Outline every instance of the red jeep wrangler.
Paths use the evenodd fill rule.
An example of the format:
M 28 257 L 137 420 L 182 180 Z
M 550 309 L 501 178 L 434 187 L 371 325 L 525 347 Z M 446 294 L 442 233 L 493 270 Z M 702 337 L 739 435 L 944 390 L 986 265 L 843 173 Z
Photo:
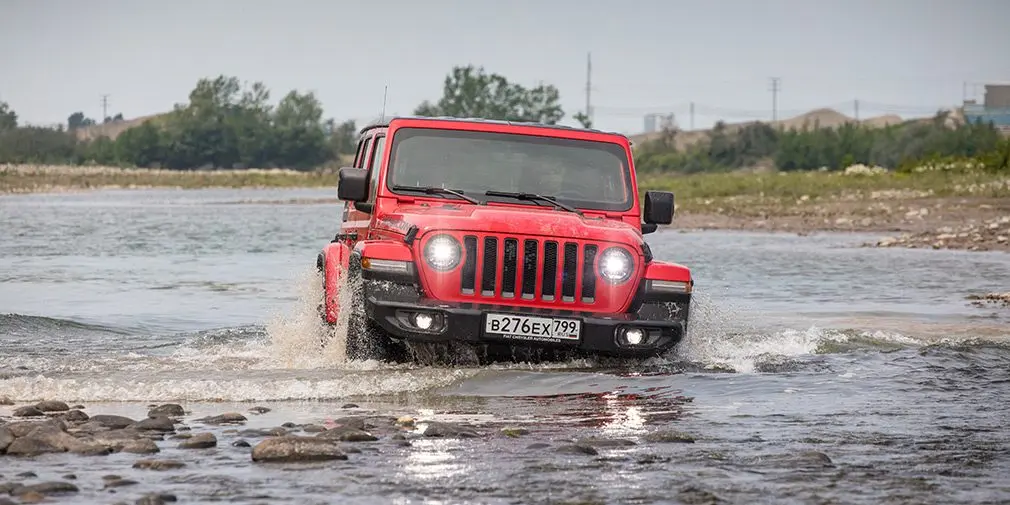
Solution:
M 670 192 L 647 191 L 641 209 L 629 139 L 622 135 L 589 129 L 476 119 L 404 117 L 362 129 L 354 164 L 339 171 L 338 198 L 345 203 L 341 231 L 319 254 L 316 267 L 323 273 L 321 315 L 331 327 L 345 320 L 347 359 L 399 360 L 440 343 L 461 344 L 449 348 L 475 350 L 481 361 L 531 356 L 608 355 L 622 357 L 658 356 L 676 345 L 685 334 L 693 284 L 688 267 L 656 260 L 642 236 L 673 220 L 675 196 Z

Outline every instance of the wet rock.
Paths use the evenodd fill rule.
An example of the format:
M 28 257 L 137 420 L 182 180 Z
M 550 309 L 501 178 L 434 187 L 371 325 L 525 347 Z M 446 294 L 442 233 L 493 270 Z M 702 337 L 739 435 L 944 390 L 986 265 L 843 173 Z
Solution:
M 717 496 L 710 492 L 693 486 L 689 486 L 681 490 L 678 494 L 679 502 L 689 505 L 715 505 L 724 502 Z
M 1010 292 L 1004 293 L 989 293 L 982 295 L 970 295 L 966 297 L 973 305 L 980 307 L 987 305 L 993 305 L 1006 308 L 1010 308 Z
M 252 450 L 251 457 L 254 462 L 297 462 L 335 460 L 344 460 L 348 457 L 342 452 L 339 444 L 335 441 L 317 437 L 307 437 L 287 435 L 282 437 L 269 438 L 257 444 Z
M 536 450 L 545 449 L 550 447 L 550 444 L 541 442 L 539 442 L 530 444 L 525 448 L 528 450 Z
M 45 500 L 45 495 L 35 491 L 22 491 L 17 494 L 19 499 L 22 504 L 30 504 L 39 503 Z
M 41 417 L 45 415 L 43 411 L 40 410 L 34 406 L 24 406 L 14 410 L 13 417 Z
M 56 419 L 51 419 L 44 421 L 20 421 L 7 424 L 6 426 L 16 438 L 24 437 L 39 427 L 54 427 L 62 431 L 66 429 L 66 424 Z
M 71 406 L 71 409 L 80 410 L 84 410 L 85 408 L 85 406 L 80 404 L 75 405 Z
M 124 487 L 134 485 L 139 483 L 135 480 L 129 479 L 114 479 L 106 482 L 103 488 L 105 489 L 112 488 Z
M 630 440 L 622 439 L 612 439 L 590 438 L 584 438 L 577 441 L 574 445 L 590 447 L 621 447 L 638 445 L 636 443 Z
M 100 478 L 104 481 L 118 480 L 123 478 L 119 475 L 115 474 L 111 474 L 107 475 L 104 475 Z
M 76 475 L 71 473 L 72 474 L 66 474 L 61 477 L 65 479 L 68 480 L 76 480 L 77 478 L 77 476 Z
M 397 418 L 395 422 L 396 425 L 404 427 L 413 427 L 415 424 L 415 419 L 410 416 L 402 416 Z
M 15 404 L 15 403 L 10 397 L 5 395 L 6 396 L 0 396 L 0 406 L 11 406 Z
M 367 431 L 358 429 L 343 427 L 337 427 L 317 434 L 315 438 L 320 438 L 334 440 L 339 440 L 345 442 L 358 442 L 375 441 L 379 439 Z
M 345 404 L 340 408 L 347 409 L 359 408 L 360 407 L 356 404 L 352 403 L 346 403 L 348 404 Z
M 669 430 L 650 433 L 643 437 L 644 440 L 651 443 L 694 443 L 696 440 L 694 436 L 677 431 Z
M 598 451 L 594 448 L 590 446 L 575 444 L 569 444 L 567 445 L 560 446 L 554 451 L 563 454 L 588 455 L 599 455 Z
M 187 440 L 193 437 L 192 433 L 177 433 L 168 438 L 175 440 Z
M 177 404 L 162 404 L 149 410 L 148 415 L 149 418 L 162 417 L 181 417 L 185 415 L 185 412 L 182 406 Z
M 6 454 L 13 456 L 22 456 L 29 457 L 49 453 L 53 453 L 66 452 L 63 448 L 55 446 L 43 440 L 36 439 L 31 437 L 22 437 L 13 441 L 6 449 Z
M 422 435 L 428 437 L 461 438 L 475 438 L 481 436 L 476 431 L 470 428 L 453 424 L 433 421 L 428 423 Z
M 159 416 L 157 417 L 149 417 L 129 426 L 129 428 L 140 431 L 174 432 L 174 421 L 166 416 Z
M 319 433 L 327 431 L 327 428 L 320 425 L 310 424 L 305 426 L 301 429 L 307 433 Z
M 247 420 L 247 418 L 241 414 L 232 412 L 215 416 L 211 416 L 198 419 L 195 421 L 206 424 L 217 425 L 225 425 L 244 424 Z
M 289 433 L 286 429 L 278 427 L 276 428 L 243 430 L 237 433 L 240 436 L 253 438 L 275 436 L 283 436 Z
M 67 482 L 59 481 L 53 481 L 51 482 L 44 482 L 28 486 L 25 486 L 24 490 L 30 492 L 36 492 L 45 495 L 55 495 L 73 493 L 79 492 L 79 488 L 75 485 Z
M 514 427 L 504 427 L 501 431 L 504 435 L 508 437 L 515 438 L 529 434 L 528 430 L 524 428 Z
M 126 428 L 136 423 L 134 420 L 123 416 L 113 415 L 104 415 L 100 414 L 91 416 L 89 420 L 89 424 L 93 423 L 100 426 L 111 429 L 121 429 Z
M 244 440 L 240 439 L 237 440 L 233 441 L 231 445 L 234 447 L 238 447 L 245 448 L 251 447 L 250 443 Z
M 344 417 L 335 419 L 333 422 L 336 428 L 344 428 L 360 430 L 366 430 L 366 422 L 364 417 L 353 416 L 351 417 Z
M 42 401 L 34 405 L 35 408 L 43 412 L 64 412 L 70 410 L 70 407 L 65 402 L 52 400 L 48 400 L 46 401 Z
M 0 497 L 0 505 L 18 505 L 18 503 L 8 498 L 2 497 Z
M 212 448 L 217 446 L 217 439 L 213 433 L 199 433 L 184 441 L 177 446 L 182 449 L 199 449 Z
M 286 422 L 281 425 L 283 428 L 292 429 L 296 428 L 299 426 L 295 423 L 291 422 Z
M 168 460 L 144 459 L 136 461 L 133 465 L 133 468 L 138 469 L 143 469 L 160 471 L 177 469 L 185 467 L 185 463 L 177 460 Z
M 0 453 L 3 453 L 6 448 L 15 440 L 15 436 L 7 426 L 0 425 Z
M 142 438 L 140 439 L 127 441 L 121 444 L 118 449 L 120 452 L 136 454 L 151 454 L 160 452 L 160 449 L 154 441 L 146 438 Z
M 164 504 L 177 501 L 177 497 L 173 494 L 161 493 L 156 493 L 154 494 L 149 494 L 145 495 L 136 501 L 134 505 L 164 505 Z
M 254 414 L 264 414 L 270 412 L 271 410 L 270 408 L 259 406 L 255 406 L 251 408 L 248 411 Z
M 27 472 L 22 472 L 17 474 L 16 477 L 23 478 L 36 478 L 37 474 L 35 472 L 29 471 L 25 471 Z
M 68 422 L 72 422 L 76 423 L 85 422 L 89 420 L 89 416 L 84 412 L 80 410 L 70 410 L 58 417 L 63 420 Z

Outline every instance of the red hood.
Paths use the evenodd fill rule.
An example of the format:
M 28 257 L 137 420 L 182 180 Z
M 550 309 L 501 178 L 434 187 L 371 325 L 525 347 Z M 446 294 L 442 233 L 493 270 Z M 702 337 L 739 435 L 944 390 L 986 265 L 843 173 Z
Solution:
M 388 220 L 391 228 L 401 230 L 411 225 L 418 226 L 418 236 L 437 230 L 450 230 L 484 232 L 530 236 L 536 235 L 557 238 L 565 238 L 622 243 L 637 249 L 643 241 L 639 230 L 621 220 L 586 217 L 570 212 L 544 207 L 521 208 L 498 206 L 455 205 L 451 206 L 433 206 L 405 204 L 380 218 L 380 223 Z

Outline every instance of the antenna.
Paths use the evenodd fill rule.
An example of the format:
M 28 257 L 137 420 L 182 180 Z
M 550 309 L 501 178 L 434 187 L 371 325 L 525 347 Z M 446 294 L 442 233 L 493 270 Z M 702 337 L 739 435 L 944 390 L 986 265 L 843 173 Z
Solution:
M 383 101 L 382 105 L 382 109 L 380 121 L 384 121 L 385 117 L 386 104 L 388 88 L 388 84 L 387 83 L 384 87 Z

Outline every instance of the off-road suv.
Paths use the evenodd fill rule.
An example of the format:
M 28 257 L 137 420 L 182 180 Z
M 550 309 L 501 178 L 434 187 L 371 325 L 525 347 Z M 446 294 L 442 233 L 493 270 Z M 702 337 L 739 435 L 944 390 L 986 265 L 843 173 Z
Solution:
M 401 350 L 433 343 L 456 343 L 490 359 L 515 359 L 517 351 L 555 351 L 626 357 L 646 357 L 661 354 L 676 345 L 685 334 L 693 284 L 688 267 L 656 260 L 642 236 L 673 220 L 674 194 L 649 190 L 640 203 L 630 142 L 621 134 L 560 126 L 475 119 L 401 117 L 362 129 L 353 166 L 339 170 L 338 197 L 344 204 L 341 230 L 317 257 L 317 267 L 323 274 L 321 313 L 327 325 L 345 325 L 349 359 L 404 357 Z

